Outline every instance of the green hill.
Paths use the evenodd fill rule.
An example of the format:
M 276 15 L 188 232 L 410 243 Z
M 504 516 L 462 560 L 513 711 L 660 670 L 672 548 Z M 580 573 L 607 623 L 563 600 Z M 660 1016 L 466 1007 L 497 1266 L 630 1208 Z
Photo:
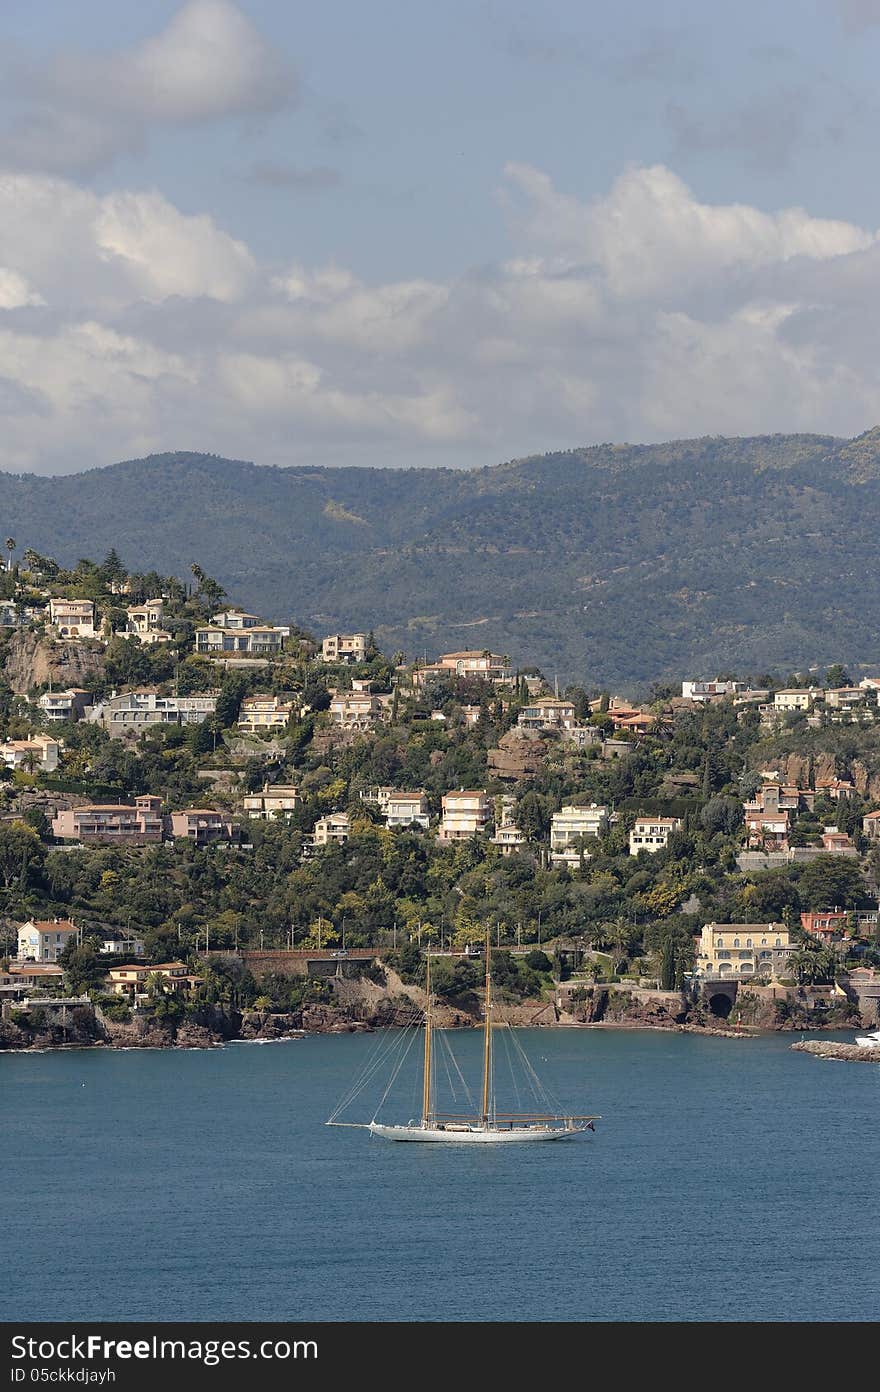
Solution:
M 271 619 L 290 617 L 314 631 L 374 628 L 380 645 L 412 655 L 454 648 L 491 647 L 563 679 L 631 686 L 657 677 L 789 670 L 839 660 L 855 667 L 880 663 L 880 543 L 880 429 L 851 441 L 804 435 L 682 441 L 653 446 L 602 446 L 532 457 L 478 470 L 276 469 L 194 453 L 164 454 L 60 478 L 0 475 L 0 513 L 8 535 L 65 563 L 116 548 L 129 566 L 187 575 L 194 559 L 223 582 L 231 596 Z

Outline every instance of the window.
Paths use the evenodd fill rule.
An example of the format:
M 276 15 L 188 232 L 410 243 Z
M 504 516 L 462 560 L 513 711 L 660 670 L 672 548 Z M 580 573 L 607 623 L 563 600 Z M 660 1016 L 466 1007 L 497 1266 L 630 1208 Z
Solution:
M 746 942 L 746 946 L 747 948 L 751 948 L 753 944 L 751 938 L 747 938 Z
M 778 947 L 782 946 L 781 941 L 781 940 L 778 936 L 776 939 L 776 944 L 774 944 Z
M 738 937 L 734 939 L 734 944 L 733 944 L 735 948 L 739 948 L 740 944 L 740 941 Z

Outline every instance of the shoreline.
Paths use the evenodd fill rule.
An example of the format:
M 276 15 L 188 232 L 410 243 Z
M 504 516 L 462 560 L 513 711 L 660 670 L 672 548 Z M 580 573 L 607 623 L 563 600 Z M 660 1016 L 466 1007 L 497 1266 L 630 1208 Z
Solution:
M 208 1042 L 193 1043 L 170 1040 L 166 1043 L 147 1042 L 143 1044 L 123 1043 L 101 1040 L 52 1044 L 27 1044 L 16 1047 L 0 1047 L 0 1057 L 24 1054 L 45 1054 L 78 1051 L 97 1051 L 119 1053 L 163 1052 L 167 1051 L 202 1052 L 246 1045 L 260 1046 L 298 1042 L 331 1034 L 374 1033 L 381 1028 L 400 1028 L 396 1026 L 351 1022 L 326 1028 L 300 1029 L 285 1034 L 246 1038 L 218 1038 Z M 514 1023 L 510 1027 L 516 1029 L 641 1032 L 681 1034 L 741 1040 L 808 1032 L 803 1028 L 764 1028 L 755 1026 L 737 1030 L 687 1023 L 661 1024 L 636 1020 L 588 1021 L 565 1020 L 552 1023 Z M 830 1049 L 856 1047 L 832 1040 L 801 1040 L 789 1046 L 802 1049 L 808 1042 Z M 438 1027 L 445 1031 L 474 1030 L 482 1027 L 476 1022 L 472 1025 L 457 1024 Z M 839 1033 L 859 1026 L 834 1026 L 826 1033 Z M 843 1057 L 837 1053 L 827 1057 Z

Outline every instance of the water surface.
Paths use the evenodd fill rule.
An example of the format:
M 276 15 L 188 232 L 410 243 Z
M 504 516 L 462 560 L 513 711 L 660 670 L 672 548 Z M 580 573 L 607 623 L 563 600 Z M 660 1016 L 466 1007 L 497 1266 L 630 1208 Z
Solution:
M 521 1148 L 397 1145 L 322 1124 L 378 1042 L 377 1036 L 319 1036 L 282 1044 L 203 1051 L 82 1051 L 0 1056 L 0 1169 L 4 1182 L 3 1318 L 41 1320 L 810 1320 L 874 1319 L 880 1251 L 877 1176 L 880 1171 L 880 1066 L 822 1061 L 790 1050 L 791 1035 L 740 1041 L 660 1032 L 534 1029 L 517 1035 L 568 1109 L 602 1113 L 595 1137 Z M 480 1040 L 476 1032 L 458 1032 L 454 1040 L 466 1074 L 478 1074 Z M 403 1078 L 405 1094 L 417 1084 L 415 1070 Z

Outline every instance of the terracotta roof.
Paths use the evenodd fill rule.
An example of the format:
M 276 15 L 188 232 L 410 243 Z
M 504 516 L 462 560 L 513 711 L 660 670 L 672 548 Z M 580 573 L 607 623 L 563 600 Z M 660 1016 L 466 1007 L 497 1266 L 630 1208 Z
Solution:
M 58 920 L 56 921 L 30 921 L 32 926 L 37 930 L 41 932 L 63 932 L 78 931 L 75 925 L 69 920 Z M 21 927 L 29 926 L 26 924 Z

